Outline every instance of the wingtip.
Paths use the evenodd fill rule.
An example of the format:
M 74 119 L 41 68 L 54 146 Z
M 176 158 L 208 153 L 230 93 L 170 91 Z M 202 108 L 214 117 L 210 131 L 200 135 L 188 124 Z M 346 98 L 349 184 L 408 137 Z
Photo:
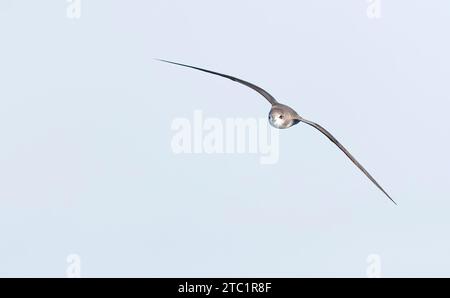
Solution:
M 389 195 L 388 197 L 397 207 L 398 205 Z

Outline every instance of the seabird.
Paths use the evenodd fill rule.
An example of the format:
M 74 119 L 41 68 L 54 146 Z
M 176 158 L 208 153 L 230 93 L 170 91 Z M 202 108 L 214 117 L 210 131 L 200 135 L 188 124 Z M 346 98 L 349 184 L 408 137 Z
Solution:
M 295 110 L 288 106 L 280 103 L 270 94 L 263 89 L 251 83 L 232 76 L 216 72 L 193 66 L 160 59 L 156 59 L 156 60 L 201 71 L 223 77 L 244 85 L 254 90 L 268 100 L 271 105 L 271 109 L 268 118 L 270 125 L 278 129 L 287 129 L 301 122 L 309 125 L 320 131 L 323 134 L 341 150 L 379 189 L 395 204 L 398 205 L 390 196 L 369 173 L 350 153 L 331 133 L 317 123 L 310 121 L 300 116 Z

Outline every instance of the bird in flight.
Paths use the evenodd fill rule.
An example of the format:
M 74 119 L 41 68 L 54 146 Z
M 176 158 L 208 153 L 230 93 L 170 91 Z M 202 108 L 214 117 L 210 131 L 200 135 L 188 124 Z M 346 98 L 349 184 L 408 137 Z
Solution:
M 313 127 L 322 133 L 342 151 L 377 187 L 380 190 L 396 205 L 397 204 L 390 196 L 369 173 L 350 153 L 331 133 L 317 123 L 310 121 L 298 115 L 296 111 L 289 106 L 279 103 L 273 96 L 263 89 L 251 83 L 232 76 L 212 71 L 197 67 L 165 60 L 161 59 L 155 59 L 159 61 L 176 65 L 189 68 L 208 73 L 223 77 L 244 85 L 254 90 L 264 97 L 272 105 L 268 118 L 270 125 L 278 129 L 287 129 L 301 122 Z

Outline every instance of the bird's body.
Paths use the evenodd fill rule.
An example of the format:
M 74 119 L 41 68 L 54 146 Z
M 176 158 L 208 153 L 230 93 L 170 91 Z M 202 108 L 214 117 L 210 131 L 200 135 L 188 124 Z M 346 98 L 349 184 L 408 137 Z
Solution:
M 194 69 L 226 78 L 244 85 L 254 90 L 268 100 L 272 107 L 271 108 L 268 119 L 271 126 L 278 129 L 287 129 L 301 122 L 309 125 L 317 129 L 323 134 L 339 148 L 381 191 L 395 204 L 396 203 L 389 195 L 368 172 L 349 152 L 343 145 L 338 142 L 336 138 L 323 127 L 316 123 L 303 118 L 293 109 L 286 105 L 280 103 L 271 95 L 263 89 L 253 84 L 235 77 L 197 67 L 165 60 L 156 59 L 160 61 L 177 65 Z
M 288 106 L 280 103 L 272 104 L 272 107 L 269 113 L 269 123 L 274 127 L 280 129 L 286 129 L 291 127 L 299 123 L 302 119 L 295 110 Z

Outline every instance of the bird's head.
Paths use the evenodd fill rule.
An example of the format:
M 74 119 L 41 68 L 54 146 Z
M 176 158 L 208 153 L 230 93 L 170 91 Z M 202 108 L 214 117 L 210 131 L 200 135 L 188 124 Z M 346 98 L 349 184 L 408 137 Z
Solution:
M 297 124 L 300 122 L 300 118 L 296 112 L 291 108 L 285 105 L 277 104 L 278 105 L 274 105 L 270 111 L 269 116 L 269 123 L 274 127 L 280 129 L 285 129 Z

